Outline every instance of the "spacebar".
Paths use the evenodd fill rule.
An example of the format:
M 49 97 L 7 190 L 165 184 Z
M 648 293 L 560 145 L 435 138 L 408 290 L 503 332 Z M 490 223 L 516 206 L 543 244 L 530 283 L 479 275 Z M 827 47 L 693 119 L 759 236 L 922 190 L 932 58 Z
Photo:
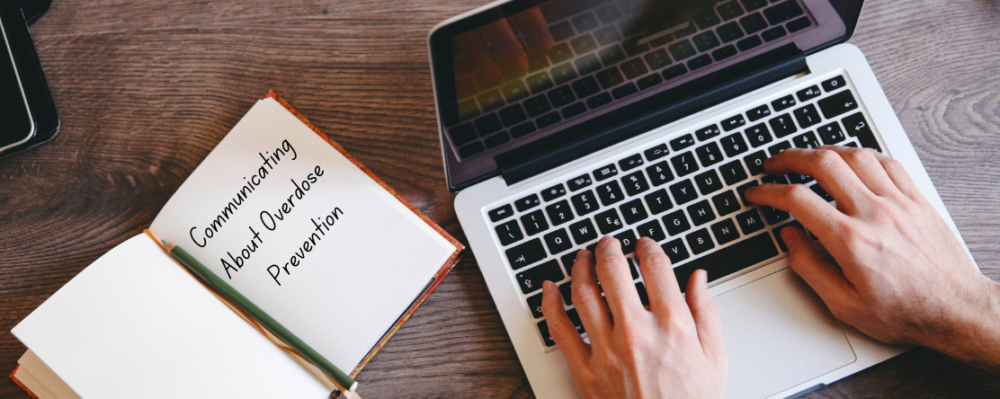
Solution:
M 675 273 L 682 292 L 686 290 L 687 284 L 693 272 L 701 268 L 708 272 L 708 282 L 713 281 L 741 270 L 778 255 L 778 250 L 769 233 L 765 232 L 758 235 L 742 241 L 723 249 L 674 268 Z

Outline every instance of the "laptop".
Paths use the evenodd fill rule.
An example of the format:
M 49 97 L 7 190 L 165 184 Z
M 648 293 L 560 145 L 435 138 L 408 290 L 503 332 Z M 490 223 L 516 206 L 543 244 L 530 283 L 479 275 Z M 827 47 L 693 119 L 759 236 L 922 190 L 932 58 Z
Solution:
M 570 300 L 570 269 L 578 249 L 592 249 L 602 235 L 618 237 L 627 255 L 640 299 L 647 291 L 633 254 L 636 240 L 644 235 L 658 241 L 671 259 L 681 288 L 697 268 L 708 270 L 710 292 L 720 312 L 729 364 L 725 390 L 726 398 L 790 397 L 814 390 L 904 352 L 907 348 L 882 344 L 837 321 L 810 288 L 790 268 L 779 230 L 798 223 L 787 213 L 747 202 L 742 192 L 764 182 L 805 185 L 832 204 L 833 199 L 808 175 L 767 175 L 761 162 L 785 149 L 837 145 L 871 148 L 899 160 L 960 240 L 958 232 L 861 50 L 846 43 L 856 28 L 863 0 L 517 0 L 492 3 L 445 21 L 431 30 L 429 44 L 436 105 L 447 183 L 457 193 L 455 209 L 534 393 L 541 398 L 580 397 L 541 312 L 541 282 L 549 279 L 559 285 L 568 315 L 584 338 L 588 337 Z

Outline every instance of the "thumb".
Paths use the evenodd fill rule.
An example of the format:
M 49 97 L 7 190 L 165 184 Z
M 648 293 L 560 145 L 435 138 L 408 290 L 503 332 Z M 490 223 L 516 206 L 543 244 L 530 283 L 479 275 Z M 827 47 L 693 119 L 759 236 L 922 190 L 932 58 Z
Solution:
M 727 365 L 720 319 L 718 311 L 707 290 L 707 271 L 699 269 L 695 271 L 688 283 L 686 299 L 691 312 L 702 348 L 708 358 L 714 361 L 724 369 Z
M 835 313 L 849 304 L 856 296 L 856 292 L 853 286 L 845 277 L 838 266 L 832 263 L 818 251 L 812 239 L 800 228 L 796 226 L 789 226 L 780 230 L 781 236 L 789 250 L 791 267 L 820 297 L 827 306 Z

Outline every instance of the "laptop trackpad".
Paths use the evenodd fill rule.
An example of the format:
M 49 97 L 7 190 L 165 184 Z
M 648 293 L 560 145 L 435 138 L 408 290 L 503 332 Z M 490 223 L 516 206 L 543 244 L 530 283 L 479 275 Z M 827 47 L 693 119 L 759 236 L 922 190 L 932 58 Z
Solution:
M 789 268 L 718 296 L 714 300 L 720 312 L 729 368 L 725 388 L 724 398 L 763 398 L 783 391 L 856 361 L 856 357 L 841 327 L 816 294 Z

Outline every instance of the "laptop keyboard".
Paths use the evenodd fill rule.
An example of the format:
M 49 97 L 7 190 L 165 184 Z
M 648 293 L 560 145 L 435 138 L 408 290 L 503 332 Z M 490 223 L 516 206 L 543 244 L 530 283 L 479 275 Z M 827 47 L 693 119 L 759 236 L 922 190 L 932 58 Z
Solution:
M 729 0 L 676 27 L 671 34 L 654 33 L 647 36 L 647 28 L 637 16 L 641 9 L 629 9 L 628 2 L 610 3 L 554 21 L 547 26 L 555 44 L 548 55 L 529 60 L 529 72 L 522 78 L 506 82 L 498 87 L 487 87 L 457 102 L 457 112 L 444 114 L 457 115 L 457 119 L 445 118 L 449 136 L 463 159 L 520 139 L 591 110 L 601 108 L 736 55 L 814 25 L 796 0 L 769 3 L 765 0 Z M 457 83 L 463 87 L 476 86 L 470 79 Z
M 810 176 L 795 174 L 778 176 L 765 173 L 762 161 L 788 148 L 812 148 L 822 145 L 862 146 L 882 151 L 843 74 L 778 96 L 766 103 L 753 105 L 742 112 L 710 122 L 703 127 L 642 148 L 634 148 L 634 153 L 595 164 L 593 170 L 576 175 L 488 210 L 487 215 L 529 312 L 535 320 L 545 348 L 554 346 L 541 311 L 541 283 L 548 279 L 558 284 L 571 320 L 582 335 L 586 333 L 573 307 L 569 277 L 576 254 L 582 247 L 592 251 L 600 237 L 609 234 L 620 240 L 643 304 L 649 304 L 634 252 L 637 239 L 644 236 L 659 242 L 672 262 L 682 291 L 694 270 L 707 270 L 709 283 L 745 270 L 752 266 L 784 257 L 787 250 L 779 237 L 781 228 L 797 224 L 787 212 L 747 202 L 743 191 L 761 183 L 804 184 L 828 201 L 834 201 Z

